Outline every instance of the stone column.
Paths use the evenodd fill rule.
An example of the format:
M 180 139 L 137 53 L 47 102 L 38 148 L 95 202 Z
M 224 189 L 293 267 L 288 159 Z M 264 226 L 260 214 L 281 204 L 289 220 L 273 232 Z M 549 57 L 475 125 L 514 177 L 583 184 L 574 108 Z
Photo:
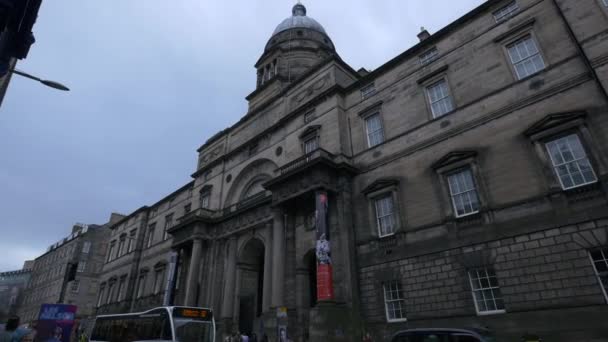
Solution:
M 236 256 L 237 250 L 236 237 L 231 237 L 226 244 L 226 247 L 228 251 L 228 257 L 226 263 L 226 268 L 224 288 L 224 293 L 222 307 L 222 318 L 227 318 L 232 317 L 233 313 L 234 292 L 235 284 L 236 262 Z
M 273 211 L 273 245 L 272 252 L 273 256 L 272 269 L 272 300 L 271 305 L 274 307 L 279 307 L 283 305 L 284 281 L 284 276 L 285 246 L 284 218 L 282 210 L 276 207 Z
M 263 279 L 262 312 L 268 312 L 271 306 L 272 280 L 272 274 L 273 260 L 272 247 L 269 240 L 267 242 L 264 251 L 264 268 Z M 269 224 L 267 227 L 268 232 L 267 236 L 270 236 L 272 224 Z
M 185 304 L 189 306 L 195 306 L 196 296 L 199 274 L 199 267 L 197 267 L 199 264 L 202 252 L 202 240 L 199 238 L 195 238 L 193 242 L 192 252 L 190 260 L 189 272 L 187 280 L 186 289 Z

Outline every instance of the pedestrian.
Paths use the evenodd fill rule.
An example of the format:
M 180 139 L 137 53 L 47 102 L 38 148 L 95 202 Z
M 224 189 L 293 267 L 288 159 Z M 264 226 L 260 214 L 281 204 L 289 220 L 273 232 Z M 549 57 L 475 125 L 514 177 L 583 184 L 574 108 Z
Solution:
M 31 330 L 27 329 L 19 328 L 20 319 L 18 316 L 14 316 L 9 318 L 5 325 L 5 328 L 3 332 L 0 332 L 0 342 L 21 342 L 25 336 L 31 333 Z
M 371 342 L 373 341 L 371 336 L 369 332 L 365 333 L 362 339 L 363 342 Z
M 243 333 L 242 333 L 240 337 L 240 341 L 243 342 L 249 342 L 249 338 L 247 334 Z

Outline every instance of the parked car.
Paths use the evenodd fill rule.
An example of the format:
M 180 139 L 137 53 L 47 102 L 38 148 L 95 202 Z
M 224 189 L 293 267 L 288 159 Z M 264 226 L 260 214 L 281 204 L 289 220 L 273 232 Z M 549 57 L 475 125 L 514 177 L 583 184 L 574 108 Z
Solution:
M 461 329 L 439 328 L 420 328 L 418 329 L 410 329 L 397 332 L 390 341 L 395 342 L 494 342 L 495 340 L 489 331 L 480 329 Z

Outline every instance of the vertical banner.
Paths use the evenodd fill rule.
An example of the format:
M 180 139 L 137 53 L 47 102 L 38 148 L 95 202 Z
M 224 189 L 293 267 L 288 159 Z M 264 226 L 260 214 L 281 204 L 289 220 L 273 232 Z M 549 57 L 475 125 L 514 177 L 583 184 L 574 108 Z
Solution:
M 331 252 L 330 239 L 328 223 L 328 197 L 327 193 L 323 191 L 318 191 L 315 196 L 316 200 L 316 231 L 317 237 L 316 246 L 317 268 L 317 301 L 333 300 L 334 298 L 332 271 Z
M 172 303 L 172 299 L 175 281 L 176 276 L 177 264 L 178 255 L 177 251 L 172 251 L 169 257 L 170 261 L 169 262 L 168 274 L 165 288 L 163 302 L 163 306 L 170 306 Z
M 37 340 L 47 342 L 70 342 L 70 337 L 74 324 L 75 315 L 77 308 L 75 305 L 58 304 L 43 304 L 40 311 L 38 321 L 36 328 L 37 332 L 36 337 Z

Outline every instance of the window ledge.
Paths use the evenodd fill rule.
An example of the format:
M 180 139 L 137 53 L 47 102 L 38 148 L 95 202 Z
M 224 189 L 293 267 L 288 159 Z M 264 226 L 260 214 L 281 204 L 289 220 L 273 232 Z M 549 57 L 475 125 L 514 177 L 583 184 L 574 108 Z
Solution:
M 387 319 L 387 322 L 390 323 L 398 323 L 407 322 L 407 318 L 403 318 L 401 319 Z
M 490 315 L 505 314 L 506 312 L 506 310 L 492 310 L 494 311 L 490 311 L 478 312 L 477 315 L 480 316 L 486 316 Z
M 396 235 L 395 233 L 391 233 L 391 234 L 384 235 L 382 236 L 378 236 L 378 239 L 381 241 L 383 241 L 395 239 Z

